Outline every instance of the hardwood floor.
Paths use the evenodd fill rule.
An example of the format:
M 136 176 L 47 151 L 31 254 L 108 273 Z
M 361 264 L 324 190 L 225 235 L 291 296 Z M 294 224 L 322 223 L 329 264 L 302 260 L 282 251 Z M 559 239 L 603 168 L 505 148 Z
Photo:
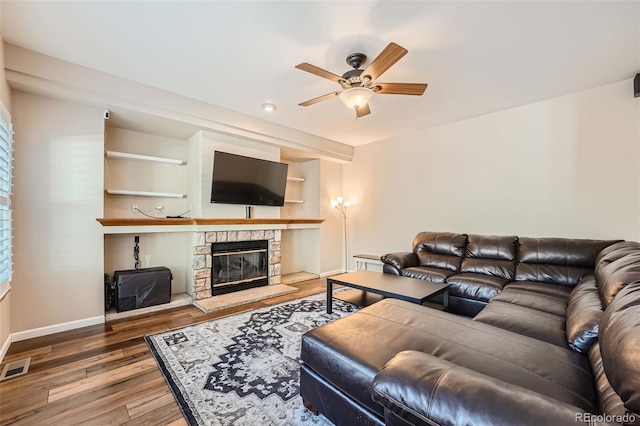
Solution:
M 207 315 L 192 305 L 130 318 L 112 321 L 104 324 L 13 343 L 0 367 L 9 362 L 31 357 L 31 363 L 27 374 L 0 382 L 0 424 L 5 425 L 174 425 L 187 425 L 175 401 L 143 339 L 145 335 L 161 332 L 318 293 L 326 290 L 326 279 L 317 279 L 290 285 L 300 288 L 298 292 L 213 313 Z

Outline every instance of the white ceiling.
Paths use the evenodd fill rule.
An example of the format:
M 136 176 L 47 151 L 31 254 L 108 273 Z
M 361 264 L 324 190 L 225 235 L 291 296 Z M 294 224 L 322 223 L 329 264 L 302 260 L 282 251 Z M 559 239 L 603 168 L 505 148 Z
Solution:
M 263 1 L 155 2 L 147 1 L 103 2 L 1 1 L 1 29 L 6 42 L 65 60 L 354 146 L 414 131 L 631 78 L 640 70 L 640 2 L 603 1 L 500 1 L 348 1 Z M 356 121 L 354 115 L 337 98 L 302 108 L 297 103 L 340 89 L 337 84 L 293 68 L 297 64 L 305 61 L 340 75 L 349 69 L 344 58 L 352 52 L 364 52 L 371 60 L 392 40 L 410 51 L 377 81 L 429 83 L 424 96 L 375 95 L 370 103 L 372 114 Z M 278 111 L 268 114 L 259 108 L 263 102 L 277 103 Z

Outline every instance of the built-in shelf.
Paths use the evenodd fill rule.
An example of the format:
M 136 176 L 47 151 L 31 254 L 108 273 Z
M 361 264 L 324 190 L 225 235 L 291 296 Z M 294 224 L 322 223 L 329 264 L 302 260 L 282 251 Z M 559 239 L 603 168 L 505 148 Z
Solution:
M 153 197 L 176 198 L 185 198 L 187 194 L 177 193 L 151 192 L 147 191 L 118 190 L 112 189 L 107 189 L 105 193 L 112 195 L 123 195 L 138 196 Z
M 161 163 L 179 165 L 185 165 L 186 161 L 180 159 L 176 159 L 144 155 L 123 152 L 113 151 L 106 151 L 106 158 L 128 159 Z
M 287 181 L 300 182 L 304 182 L 305 180 L 304 178 L 289 176 L 287 177 Z
M 304 200 L 284 200 L 285 203 L 296 204 L 303 204 L 304 202 Z
M 325 219 L 295 218 L 297 219 L 273 218 L 252 218 L 248 219 L 244 218 L 152 218 L 97 218 L 96 220 L 104 226 L 137 226 L 160 225 L 273 225 L 308 224 L 321 224 Z

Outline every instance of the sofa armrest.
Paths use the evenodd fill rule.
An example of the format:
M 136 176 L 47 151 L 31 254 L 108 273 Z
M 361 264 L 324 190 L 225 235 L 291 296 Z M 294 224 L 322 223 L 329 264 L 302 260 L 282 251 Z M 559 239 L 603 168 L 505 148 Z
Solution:
M 408 424 L 427 425 L 498 424 L 502 425 L 525 424 L 537 425 L 546 424 L 574 426 L 581 421 L 582 410 L 529 390 L 501 381 L 422 352 L 412 351 L 402 351 L 390 360 L 374 379 L 372 389 L 372 397 L 388 411 L 405 420 Z
M 391 273 L 397 275 L 401 275 L 400 271 L 405 268 L 414 266 L 418 266 L 419 262 L 418 256 L 412 252 L 400 252 L 396 253 L 392 253 L 381 256 L 381 260 L 384 265 L 384 272 Z

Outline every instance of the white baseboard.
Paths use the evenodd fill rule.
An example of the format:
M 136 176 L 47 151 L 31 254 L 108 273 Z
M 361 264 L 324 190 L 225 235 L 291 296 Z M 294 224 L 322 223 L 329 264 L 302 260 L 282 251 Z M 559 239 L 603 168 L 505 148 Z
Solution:
M 322 278 L 329 276 L 334 275 L 345 273 L 345 271 L 344 269 L 340 269 L 338 270 L 330 271 L 321 273 L 320 276 Z
M 0 348 L 0 363 L 1 363 L 9 348 L 12 342 L 12 336 L 10 333 L 7 338 Z
M 15 342 L 43 336 L 75 329 L 104 323 L 105 319 L 104 314 L 100 316 L 93 317 L 43 327 L 32 329 L 11 334 L 10 338 L 12 342 Z

